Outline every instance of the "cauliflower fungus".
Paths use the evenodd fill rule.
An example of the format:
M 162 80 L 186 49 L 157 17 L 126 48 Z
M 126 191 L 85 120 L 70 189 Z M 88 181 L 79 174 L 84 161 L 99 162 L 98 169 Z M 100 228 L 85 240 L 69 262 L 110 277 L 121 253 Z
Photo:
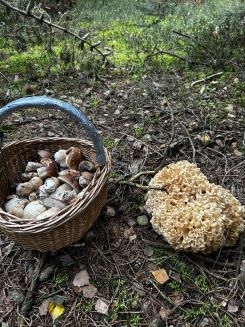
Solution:
M 179 162 L 168 165 L 156 174 L 149 184 L 151 186 L 165 186 L 166 191 L 157 190 L 151 189 L 147 194 L 146 209 L 152 216 L 151 222 L 156 232 L 163 235 L 164 237 L 175 249 L 192 252 L 200 252 L 209 253 L 218 249 L 219 247 L 233 245 L 236 241 L 240 233 L 244 228 L 245 207 L 227 190 L 217 185 L 210 183 L 206 177 L 195 164 L 192 164 L 187 161 L 179 161 Z

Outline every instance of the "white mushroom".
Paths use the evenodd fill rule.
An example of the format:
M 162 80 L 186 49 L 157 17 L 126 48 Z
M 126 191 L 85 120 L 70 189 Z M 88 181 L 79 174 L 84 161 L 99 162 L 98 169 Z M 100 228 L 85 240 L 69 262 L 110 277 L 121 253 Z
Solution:
M 60 150 L 58 151 L 54 154 L 54 158 L 57 163 L 62 167 L 65 168 L 67 167 L 66 161 L 67 153 L 66 155 L 66 150 Z
M 50 198 L 53 198 L 61 201 L 66 203 L 68 202 L 77 196 L 77 194 L 75 190 L 71 190 L 73 191 L 66 191 L 58 192 L 55 194 L 51 194 Z
M 49 193 L 53 193 L 57 188 L 60 184 L 60 183 L 59 179 L 55 177 L 50 177 L 52 178 L 47 178 L 44 183 L 44 190 Z
M 32 172 L 37 171 L 38 168 L 42 167 L 42 164 L 37 162 L 30 162 L 32 161 L 28 162 L 25 170 L 27 172 Z
M 7 212 L 14 215 L 18 217 L 22 217 L 23 216 L 23 212 L 22 211 L 28 202 L 28 200 L 24 199 L 19 199 L 18 197 L 14 197 L 5 203 L 5 208 L 6 212 Z
M 52 216 L 57 214 L 60 210 L 59 208 L 55 207 L 51 207 L 51 208 L 45 211 L 36 217 L 36 220 L 50 218 L 48 217 L 52 217 Z
M 40 186 L 37 192 L 38 196 L 39 199 L 42 200 L 49 197 L 50 195 L 49 193 L 45 191 L 44 186 L 43 184 L 42 186 Z
M 56 199 L 60 199 L 60 194 L 65 192 L 68 191 L 72 191 L 72 190 L 71 186 L 65 183 L 63 184 L 61 184 L 51 195 L 52 198 Z
M 66 206 L 67 205 L 63 202 L 59 200 L 51 198 L 51 197 L 44 199 L 43 202 L 46 207 L 50 208 L 55 207 L 60 209 L 64 209 Z
M 48 209 L 46 209 L 46 208 L 41 201 L 37 200 L 36 201 L 30 202 L 24 209 L 24 219 L 34 219 L 39 215 Z

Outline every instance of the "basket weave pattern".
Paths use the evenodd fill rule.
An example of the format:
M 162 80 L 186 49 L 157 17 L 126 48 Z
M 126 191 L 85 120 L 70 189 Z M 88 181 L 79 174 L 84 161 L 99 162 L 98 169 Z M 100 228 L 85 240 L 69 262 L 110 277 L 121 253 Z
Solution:
M 107 180 L 111 165 L 111 160 L 108 152 L 105 148 L 106 164 L 102 167 L 97 169 L 98 176 L 95 181 L 92 181 L 87 188 L 80 193 L 76 201 L 62 210 L 55 216 L 37 221 L 32 221 L 25 219 L 20 219 L 2 210 L 0 212 L 0 229 L 8 235 L 10 239 L 23 246 L 27 249 L 37 250 L 44 252 L 58 250 L 71 244 L 77 241 L 86 234 L 98 217 L 107 200 Z M 37 150 L 46 149 L 54 153 L 60 149 L 67 149 L 72 146 L 80 147 L 86 159 L 96 164 L 96 157 L 93 145 L 89 142 L 77 139 L 63 138 L 36 138 L 22 141 L 16 141 L 9 143 L 3 147 L 4 156 L 12 183 L 16 183 L 21 182 L 21 175 L 24 171 L 28 161 L 39 161 Z M 0 158 L 0 203 L 2 207 L 11 191 L 5 169 L 3 158 Z

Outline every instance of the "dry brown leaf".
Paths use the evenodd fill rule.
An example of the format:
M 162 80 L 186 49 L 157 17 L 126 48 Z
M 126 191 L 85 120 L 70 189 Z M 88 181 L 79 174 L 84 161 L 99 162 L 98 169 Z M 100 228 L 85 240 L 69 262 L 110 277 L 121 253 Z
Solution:
M 50 302 L 49 298 L 48 300 L 47 298 L 46 301 L 45 299 L 39 307 L 39 314 L 40 316 L 44 316 L 47 315 Z
M 89 276 L 87 270 L 83 270 L 81 271 L 77 274 L 76 275 L 73 280 L 73 285 L 76 287 L 82 287 L 90 284 L 89 281 Z
M 106 315 L 108 315 L 109 306 L 108 302 L 104 299 L 100 298 L 101 299 L 98 299 L 95 305 L 95 310 L 99 313 Z
M 239 307 L 235 301 L 232 300 L 228 303 L 227 310 L 229 313 L 234 313 L 238 312 L 239 308 Z
M 152 274 L 158 283 L 163 284 L 170 279 L 169 278 L 169 277 L 165 269 L 163 268 L 160 269 L 155 271 L 151 271 Z
M 171 311 L 169 308 L 167 308 L 161 307 L 160 312 L 159 310 L 159 314 L 161 318 L 163 321 L 167 319 Z
M 82 288 L 83 296 L 86 298 L 92 299 L 96 294 L 98 290 L 97 289 L 97 288 L 92 285 L 87 285 L 89 286 L 85 286 Z

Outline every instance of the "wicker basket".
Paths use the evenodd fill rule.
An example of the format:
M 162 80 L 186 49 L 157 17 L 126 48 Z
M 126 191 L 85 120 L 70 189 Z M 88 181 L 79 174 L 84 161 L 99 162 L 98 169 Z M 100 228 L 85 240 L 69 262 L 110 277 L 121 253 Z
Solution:
M 28 161 L 38 161 L 38 156 L 37 151 L 40 149 L 48 149 L 53 153 L 60 149 L 66 149 L 72 146 L 80 147 L 82 150 L 87 160 L 94 162 L 98 167 L 96 172 L 97 178 L 92 181 L 87 188 L 80 192 L 76 201 L 62 210 L 55 216 L 37 221 L 26 220 L 18 218 L 0 209 L 0 230 L 6 234 L 18 244 L 22 245 L 25 249 L 37 250 L 44 252 L 57 250 L 70 245 L 78 240 L 85 235 L 97 219 L 107 199 L 107 182 L 108 176 L 111 166 L 111 161 L 109 153 L 101 144 L 97 131 L 90 123 L 81 111 L 70 105 L 62 101 L 44 97 L 27 97 L 10 103 L 0 110 L 0 121 L 9 114 L 17 110 L 29 108 L 57 108 L 76 118 L 84 127 L 92 142 L 69 138 L 38 138 L 21 141 L 16 141 L 9 143 L 2 148 L 0 160 L 0 203 L 2 208 L 8 194 L 12 193 L 11 188 L 16 183 L 21 181 L 21 175 L 25 169 L 26 165 Z

